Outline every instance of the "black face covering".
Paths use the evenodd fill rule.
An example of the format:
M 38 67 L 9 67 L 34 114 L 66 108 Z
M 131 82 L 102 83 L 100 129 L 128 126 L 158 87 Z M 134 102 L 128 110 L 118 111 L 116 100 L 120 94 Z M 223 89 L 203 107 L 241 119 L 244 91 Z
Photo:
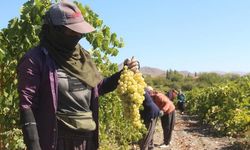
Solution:
M 82 37 L 82 35 L 67 35 L 64 33 L 66 29 L 64 28 L 66 27 L 50 27 L 55 29 L 50 30 L 46 38 L 50 41 L 53 46 L 58 48 L 59 49 L 63 51 L 73 51 L 78 43 Z
M 41 43 L 40 44 L 46 48 L 51 56 L 60 67 L 73 76 L 77 78 L 81 81 L 92 87 L 94 87 L 100 82 L 102 78 L 95 64 L 92 60 L 91 55 L 78 44 L 78 42 L 81 38 L 81 34 L 80 36 L 70 36 L 66 34 L 58 27 L 46 25 L 44 25 L 40 34 Z

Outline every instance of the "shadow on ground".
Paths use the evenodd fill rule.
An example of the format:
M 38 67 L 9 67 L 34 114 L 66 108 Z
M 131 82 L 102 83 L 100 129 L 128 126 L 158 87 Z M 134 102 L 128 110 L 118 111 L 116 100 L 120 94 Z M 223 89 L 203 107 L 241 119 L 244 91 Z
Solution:
M 183 130 L 190 133 L 195 133 L 200 135 L 204 137 L 218 138 L 222 138 L 226 136 L 224 136 L 219 134 L 208 125 L 205 125 L 201 123 L 198 121 L 198 117 L 194 115 L 193 116 L 185 115 L 181 115 L 180 118 L 184 120 L 186 123 L 187 128 Z M 250 150 L 250 141 L 245 140 L 241 141 L 239 139 L 239 141 L 235 139 L 236 140 L 232 140 L 231 144 L 224 147 L 220 148 L 220 150 Z
M 204 137 L 212 137 L 217 138 L 224 137 L 224 136 L 219 134 L 208 125 L 205 125 L 201 123 L 198 121 L 198 117 L 193 115 L 194 116 L 184 115 L 179 116 L 186 122 L 188 128 L 184 129 L 184 131 L 188 132 L 201 134 Z

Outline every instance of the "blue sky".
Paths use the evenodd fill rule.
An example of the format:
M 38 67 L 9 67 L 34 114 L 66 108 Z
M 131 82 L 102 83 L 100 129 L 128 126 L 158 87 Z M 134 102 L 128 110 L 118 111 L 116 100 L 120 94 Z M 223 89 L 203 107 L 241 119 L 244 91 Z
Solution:
M 213 71 L 236 72 L 250 72 L 250 0 L 244 0 L 170 0 L 107 0 L 77 0 L 80 2 L 89 6 L 98 14 L 100 18 L 104 20 L 104 24 L 110 26 L 112 31 L 115 32 L 125 40 L 125 47 L 119 50 L 119 56 L 110 59 L 116 63 L 121 63 L 124 59 L 134 56 L 139 60 L 142 66 L 147 66 L 159 68 L 164 70 L 169 69 L 175 69 L 180 71 L 184 70 L 194 72 Z M 7 1 L 3 0 L 0 6 L 0 28 L 6 27 L 9 20 L 14 17 L 19 15 L 19 11 L 21 6 L 26 0 L 13 0 Z

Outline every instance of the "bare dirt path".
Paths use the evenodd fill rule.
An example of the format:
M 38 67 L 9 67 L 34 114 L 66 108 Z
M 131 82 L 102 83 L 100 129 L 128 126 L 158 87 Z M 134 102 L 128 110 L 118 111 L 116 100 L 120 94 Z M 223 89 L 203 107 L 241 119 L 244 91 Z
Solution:
M 227 137 L 220 137 L 216 136 L 212 133 L 211 133 L 207 127 L 201 126 L 195 118 L 195 117 L 187 115 L 181 115 L 178 111 L 176 114 L 176 122 L 172 137 L 172 139 L 170 147 L 166 148 L 160 148 L 156 146 L 160 144 L 161 144 L 163 140 L 162 141 L 163 137 L 162 130 L 159 119 L 158 121 L 154 136 L 154 142 L 155 146 L 154 150 L 164 150 L 162 149 L 169 150 L 234 150 L 239 149 L 231 144 L 235 141 L 235 139 Z

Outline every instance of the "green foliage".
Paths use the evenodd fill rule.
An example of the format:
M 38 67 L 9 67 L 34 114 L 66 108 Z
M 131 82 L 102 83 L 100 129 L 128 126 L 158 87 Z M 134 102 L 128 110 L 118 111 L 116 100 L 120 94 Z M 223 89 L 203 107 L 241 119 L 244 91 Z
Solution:
M 240 76 L 235 74 L 230 74 L 220 75 L 216 73 L 212 73 L 214 72 L 210 73 L 200 73 L 199 76 L 198 74 L 196 79 L 197 87 L 202 88 L 214 85 L 219 83 L 223 83 L 228 81 L 232 81 L 236 80 L 240 78 Z
M 113 92 L 100 99 L 102 102 L 100 106 L 100 114 L 99 121 L 102 122 L 100 126 L 100 133 L 102 141 L 101 142 L 101 149 L 105 150 L 120 149 L 128 149 L 130 143 L 136 142 L 141 138 L 143 133 L 144 133 L 144 130 L 139 131 L 132 126 L 131 127 L 131 123 L 127 122 L 127 120 L 123 119 L 123 107 L 121 101 L 117 95 L 117 93 Z M 102 111 L 105 110 L 107 111 Z
M 239 79 L 240 77 L 239 75 L 231 74 L 220 75 L 215 73 L 202 73 L 193 75 L 187 74 L 185 75 L 175 70 L 170 69 L 166 71 L 166 76 L 164 77 L 156 77 L 146 76 L 145 78 L 147 83 L 152 86 L 159 90 L 163 91 L 167 91 L 170 89 L 180 89 L 183 91 L 189 91 L 193 89 L 195 87 L 202 88 L 214 85 L 214 84 L 223 83 L 229 81 L 233 81 Z
M 178 72 L 173 70 L 166 70 L 166 77 L 157 77 L 153 78 L 149 76 L 145 76 L 145 81 L 156 89 L 162 91 L 166 91 L 173 88 L 180 89 L 186 93 L 187 98 L 187 102 L 186 106 L 190 114 L 198 115 L 201 121 L 212 126 L 218 133 L 230 135 L 242 134 L 248 130 L 250 131 L 250 82 L 250 76 L 241 77 L 238 75 L 231 74 L 221 75 L 214 73 L 206 73 L 196 74 L 196 76 L 184 76 Z
M 171 81 L 174 82 L 179 81 L 183 81 L 181 80 L 185 77 L 184 76 L 175 70 L 174 71 L 170 69 L 171 70 L 167 70 L 166 73 L 166 79 Z
M 209 87 L 201 89 L 195 89 L 187 93 L 187 103 L 188 109 L 191 114 L 197 114 L 203 122 L 208 124 L 212 126 L 216 130 L 220 133 L 228 135 L 234 135 L 241 134 L 250 129 L 250 81 L 250 77 L 243 77 L 235 81 L 231 81 L 224 83 L 219 84 Z
M 166 92 L 167 91 L 171 89 L 178 89 L 176 90 L 182 89 L 183 91 L 187 91 L 192 89 L 193 87 L 194 82 L 195 82 L 194 78 L 193 78 L 189 76 L 185 76 L 178 72 L 178 71 L 169 69 L 171 70 L 169 70 L 166 71 L 166 76 L 164 77 L 161 76 L 157 77 L 153 77 L 147 76 L 145 77 L 145 81 L 146 81 L 148 85 L 150 85 L 156 89 L 160 91 Z
M 84 16 L 85 20 L 91 24 L 95 27 L 96 31 L 92 33 L 86 34 L 84 36 L 88 42 L 92 45 L 92 49 L 90 51 L 98 67 L 105 77 L 112 74 L 117 71 L 118 67 L 117 65 L 110 62 L 109 57 L 110 56 L 117 56 L 119 51 L 118 52 L 118 48 L 120 48 L 124 46 L 123 39 L 121 38 L 118 40 L 116 36 L 112 36 L 117 34 L 111 32 L 109 27 L 105 25 L 103 25 L 103 22 L 96 13 L 93 12 L 88 6 L 84 6 L 83 7 L 81 3 L 76 2 L 76 3 Z
M 22 137 L 22 132 L 21 130 L 17 128 L 14 128 L 11 130 L 0 133 L 0 136 L 3 137 L 4 148 L 6 149 L 13 150 L 25 149 L 25 144 L 23 143 L 23 139 L 19 137 Z M 11 142 L 10 140 L 11 138 Z

